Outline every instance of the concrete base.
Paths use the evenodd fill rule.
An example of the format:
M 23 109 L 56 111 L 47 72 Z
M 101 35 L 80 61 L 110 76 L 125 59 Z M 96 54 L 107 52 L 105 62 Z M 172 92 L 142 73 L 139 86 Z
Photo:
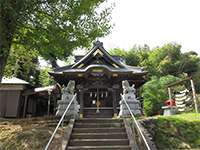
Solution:
M 177 110 L 177 107 L 175 106 L 163 106 L 162 109 L 164 110 L 163 113 L 164 116 L 168 116 L 176 114 Z

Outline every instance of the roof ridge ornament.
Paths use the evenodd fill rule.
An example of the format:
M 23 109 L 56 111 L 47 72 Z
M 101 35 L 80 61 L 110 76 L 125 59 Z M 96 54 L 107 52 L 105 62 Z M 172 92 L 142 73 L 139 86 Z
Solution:
M 95 46 L 100 47 L 102 46 L 103 48 L 103 42 L 100 42 L 98 39 L 95 43 L 94 41 L 93 44 L 94 48 Z

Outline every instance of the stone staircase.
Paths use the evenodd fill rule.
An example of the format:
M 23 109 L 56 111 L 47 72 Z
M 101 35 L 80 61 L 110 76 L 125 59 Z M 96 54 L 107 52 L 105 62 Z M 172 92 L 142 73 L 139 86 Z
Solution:
M 76 120 L 73 128 L 67 148 L 67 150 L 131 150 L 131 148 L 129 144 L 129 142 L 123 120 L 119 119 L 99 118 L 86 118 L 84 119 Z

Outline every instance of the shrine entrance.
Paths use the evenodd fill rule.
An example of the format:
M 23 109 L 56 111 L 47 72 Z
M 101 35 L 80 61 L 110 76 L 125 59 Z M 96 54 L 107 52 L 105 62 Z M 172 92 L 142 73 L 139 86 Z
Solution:
M 107 88 L 91 88 L 84 92 L 83 103 L 84 108 L 83 113 L 84 117 L 89 118 L 95 118 L 99 117 L 102 118 L 104 117 L 109 118 L 113 117 L 113 103 L 112 92 Z

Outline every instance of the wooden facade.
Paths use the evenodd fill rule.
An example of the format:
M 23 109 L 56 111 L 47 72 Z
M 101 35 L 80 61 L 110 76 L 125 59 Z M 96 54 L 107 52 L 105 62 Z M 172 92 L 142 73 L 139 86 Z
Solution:
M 125 64 L 122 58 L 110 55 L 104 48 L 101 42 L 97 41 L 92 49 L 84 56 L 77 56 L 74 64 L 67 66 L 61 67 L 54 70 L 54 72 L 49 72 L 60 85 L 66 85 L 70 80 L 74 80 L 76 84 L 76 91 L 75 91 L 78 95 L 78 101 L 80 105 L 80 117 L 112 117 L 117 115 L 119 110 L 120 93 L 122 93 L 122 87 L 121 82 L 124 80 L 128 80 L 130 84 L 134 83 L 136 88 L 139 88 L 146 80 L 146 76 L 147 72 L 142 69 L 144 68 L 140 67 L 129 66 Z
M 0 117 L 13 118 L 30 117 L 34 117 L 51 115 L 55 115 L 57 104 L 57 100 L 60 99 L 61 92 L 60 88 L 57 84 L 55 85 L 44 87 L 35 88 L 33 87 L 27 82 L 17 78 L 12 77 L 14 78 L 6 79 L 8 78 L 3 78 L 2 82 L 0 85 Z
M 34 88 L 25 90 L 22 95 L 23 95 L 24 99 L 23 104 L 23 110 L 21 110 L 21 116 L 24 117 L 30 117 L 47 116 L 51 116 L 55 115 L 56 111 L 57 104 L 57 100 L 60 99 L 61 92 L 60 88 L 57 84 L 55 85 L 54 85 L 43 87 Z
M 17 78 L 10 78 L 12 79 L 3 78 L 3 79 L 0 85 L 0 117 L 13 117 L 15 118 L 20 116 L 20 111 L 22 108 L 23 98 L 22 94 L 23 92 L 27 87 L 29 83 L 25 81 L 21 80 Z

